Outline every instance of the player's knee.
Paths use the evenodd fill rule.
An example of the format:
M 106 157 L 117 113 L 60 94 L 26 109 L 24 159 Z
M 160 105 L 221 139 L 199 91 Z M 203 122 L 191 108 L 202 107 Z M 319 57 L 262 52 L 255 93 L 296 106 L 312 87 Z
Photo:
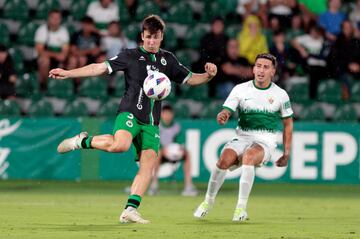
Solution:
M 242 160 L 242 164 L 245 165 L 254 165 L 254 160 L 249 156 L 243 156 Z
M 230 162 L 229 164 L 226 160 L 219 160 L 216 165 L 217 165 L 218 168 L 221 169 L 225 170 L 229 168 L 231 166 Z

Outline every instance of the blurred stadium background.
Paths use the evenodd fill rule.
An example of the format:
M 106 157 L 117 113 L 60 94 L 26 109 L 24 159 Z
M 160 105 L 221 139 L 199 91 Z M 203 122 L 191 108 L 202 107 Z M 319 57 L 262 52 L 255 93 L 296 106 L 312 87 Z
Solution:
M 140 21 L 148 14 L 160 14 L 167 24 L 163 48 L 174 52 L 181 62 L 195 72 L 200 71 L 204 61 L 214 61 L 219 67 L 219 76 L 211 84 L 197 87 L 175 86 L 166 101 L 174 106 L 177 118 L 183 128 L 183 141 L 192 155 L 192 172 L 195 182 L 203 190 L 223 144 L 233 136 L 236 116 L 226 127 L 219 127 L 214 120 L 220 108 L 228 87 L 247 79 L 227 73 L 223 65 L 231 61 L 244 74 L 251 68 L 252 54 L 240 47 L 239 59 L 229 60 L 226 51 L 227 40 L 234 38 L 241 47 L 245 20 L 252 13 L 257 15 L 259 38 L 251 43 L 258 49 L 261 37 L 264 48 L 279 58 L 279 73 L 275 81 L 288 91 L 295 115 L 293 147 L 290 165 L 285 169 L 276 168 L 272 163 L 258 170 L 256 179 L 260 186 L 255 185 L 254 198 L 249 210 L 259 223 L 256 227 L 257 233 L 249 227 L 236 228 L 222 222 L 230 220 L 231 210 L 229 205 L 228 215 L 219 210 L 206 224 L 191 219 L 191 212 L 200 201 L 199 197 L 184 200 L 184 215 L 175 213 L 182 206 L 171 202 L 179 199 L 178 192 L 183 176 L 181 170 L 175 171 L 173 166 L 164 165 L 160 172 L 164 185 L 164 192 L 144 203 L 144 212 L 151 217 L 159 208 L 149 208 L 163 199 L 165 206 L 181 219 L 173 230 L 183 230 L 188 237 L 209 238 L 221 236 L 219 231 L 231 228 L 225 233 L 239 233 L 244 229 L 248 238 L 359 238 L 359 221 L 353 212 L 358 210 L 360 171 L 359 137 L 360 133 L 360 1 L 340 1 L 339 10 L 342 14 L 338 19 L 338 31 L 334 32 L 325 15 L 328 9 L 327 0 L 248 1 L 242 0 L 189 0 L 183 1 L 163 0 L 113 0 L 111 6 L 117 8 L 123 38 L 134 44 L 139 44 Z M 126 226 L 126 234 L 119 234 L 110 224 L 116 221 L 116 213 L 120 212 L 117 194 L 124 200 L 126 194 L 123 190 L 135 174 L 137 168 L 131 151 L 120 155 L 86 150 L 63 155 L 56 154 L 56 147 L 59 141 L 84 129 L 93 134 L 111 133 L 116 111 L 125 87 L 124 76 L 120 74 L 78 81 L 57 81 L 50 79 L 40 81 L 35 36 L 38 27 L 45 23 L 51 10 L 60 10 L 62 17 L 62 24 L 68 32 L 70 46 L 77 45 L 72 36 L 82 29 L 81 22 L 87 12 L 88 6 L 97 0 L 0 0 L 0 43 L 11 58 L 16 82 L 0 81 L 0 88 L 13 87 L 16 93 L 3 94 L 0 102 L 0 198 L 1 238 L 45 238 L 55 231 L 54 238 L 100 236 L 106 231 L 106 236 L 129 237 L 135 235 L 136 227 Z M 229 204 L 235 204 L 239 171 L 228 174 L 229 183 L 223 196 L 218 200 L 226 210 Z M 285 203 L 289 213 L 275 218 L 255 210 L 258 204 L 266 204 L 268 199 L 270 203 Z M 107 23 L 95 22 L 100 39 L 96 46 L 106 53 L 101 39 L 107 36 Z M 215 22 L 220 19 L 225 26 L 219 35 L 211 33 Z M 304 37 L 320 44 L 314 52 L 302 41 Z M 183 238 L 181 234 L 161 233 L 162 227 L 155 227 L 157 237 L 168 236 Z M 155 219 L 161 226 L 167 227 L 166 220 L 178 220 L 157 215 Z M 315 38 L 311 38 L 312 25 L 322 26 Z M 205 227 L 202 234 L 193 234 L 202 223 Z M 271 234 L 265 225 L 274 220 L 270 225 L 277 229 Z M 304 47 L 308 54 L 305 58 L 296 42 Z M 343 22 L 348 20 L 351 30 L 346 32 Z M 40 213 L 34 221 L 27 218 L 36 214 L 35 208 Z M 307 208 L 317 214 L 302 214 Z M 66 213 L 56 217 L 64 205 Z M 47 224 L 48 215 L 54 221 L 54 225 Z M 284 231 L 278 224 L 291 225 Z M 68 182 L 47 182 L 47 180 L 68 180 Z M 67 220 L 69 215 L 75 217 L 70 225 Z M 95 220 L 101 214 L 99 225 L 89 219 Z M 225 80 L 227 75 L 234 77 L 230 82 Z M 146 230 L 136 236 L 146 237 Z M 286 183 L 285 189 L 275 183 Z M 221 225 L 218 231 L 213 231 L 215 225 Z M 107 180 L 124 181 L 113 184 Z M 89 234 L 76 234 L 86 230 Z M 100 193 L 111 197 L 101 198 Z M 109 208 L 101 208 L 109 202 Z M 280 150 L 282 139 L 279 133 Z M 318 227 L 309 227 L 314 222 Z M 311 56 L 316 61 L 308 61 Z M 304 218 L 312 218 L 304 223 Z M 275 213 L 269 209 L 266 213 Z M 66 59 L 71 57 L 71 50 Z

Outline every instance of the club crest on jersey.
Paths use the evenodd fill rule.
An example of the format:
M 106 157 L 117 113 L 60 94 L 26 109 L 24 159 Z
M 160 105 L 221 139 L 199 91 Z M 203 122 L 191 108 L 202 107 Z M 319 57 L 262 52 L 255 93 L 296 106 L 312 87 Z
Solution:
M 164 57 L 163 58 L 162 56 L 160 61 L 162 65 L 166 66 L 167 64 L 167 62 Z
M 274 100 L 271 96 L 268 100 L 268 101 L 271 105 L 274 101 Z

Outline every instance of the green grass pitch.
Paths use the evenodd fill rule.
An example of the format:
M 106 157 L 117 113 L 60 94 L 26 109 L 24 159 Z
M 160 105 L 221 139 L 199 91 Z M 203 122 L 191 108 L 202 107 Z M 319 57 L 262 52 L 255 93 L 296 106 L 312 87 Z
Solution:
M 202 201 L 206 187 L 205 183 L 200 185 L 201 195 L 193 198 L 180 196 L 181 184 L 161 184 L 163 191 L 158 195 L 153 197 L 147 196 L 143 198 L 140 210 L 144 218 L 152 220 L 150 225 L 126 224 L 118 224 L 118 217 L 127 198 L 123 189 L 129 184 L 122 182 L 56 182 L 14 181 L 0 181 L 0 238 L 8 239 L 17 238 L 78 238 L 152 238 L 156 239 L 195 238 L 248 238 L 283 239 L 360 238 L 360 186 L 293 184 L 265 184 L 255 183 L 248 205 L 249 220 L 240 224 L 231 222 L 233 212 L 237 199 L 238 187 L 236 183 L 226 182 L 217 199 L 215 207 L 204 220 L 197 220 L 192 217 L 193 210 Z

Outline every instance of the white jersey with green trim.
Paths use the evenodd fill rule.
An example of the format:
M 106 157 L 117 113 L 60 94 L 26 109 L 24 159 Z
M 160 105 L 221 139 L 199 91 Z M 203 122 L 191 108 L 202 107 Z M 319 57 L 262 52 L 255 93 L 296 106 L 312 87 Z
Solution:
M 276 145 L 276 135 L 275 133 L 278 129 L 278 125 L 281 119 L 292 117 L 293 113 L 288 95 L 285 90 L 282 89 L 274 83 L 272 83 L 266 88 L 260 88 L 255 85 L 255 81 L 253 80 L 235 86 L 223 105 L 223 107 L 233 112 L 238 110 L 239 116 L 237 131 L 238 136 L 250 136 L 271 145 Z

